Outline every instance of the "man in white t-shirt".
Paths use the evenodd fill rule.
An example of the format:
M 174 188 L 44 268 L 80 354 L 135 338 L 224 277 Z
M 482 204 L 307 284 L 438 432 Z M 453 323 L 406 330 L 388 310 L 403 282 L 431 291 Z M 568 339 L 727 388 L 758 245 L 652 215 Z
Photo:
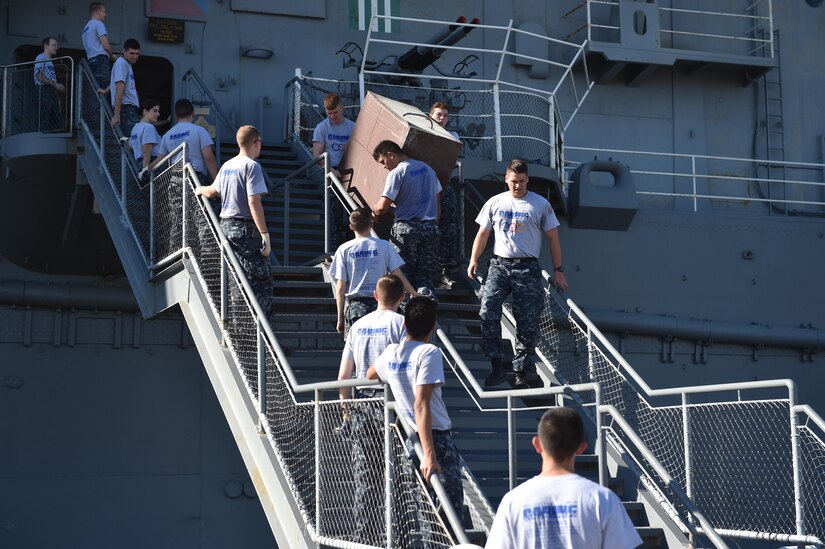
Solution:
M 182 143 L 186 142 L 188 158 L 199 178 L 202 185 L 209 185 L 217 175 L 217 165 L 212 147 L 213 141 L 208 132 L 203 128 L 193 123 L 195 116 L 194 106 L 189 99 L 179 99 L 175 104 L 175 114 L 177 122 L 163 137 L 158 152 L 158 158 L 150 165 L 151 169 L 165 160 L 169 153 Z M 177 161 L 177 155 L 170 163 Z
M 107 15 L 105 3 L 99 2 L 91 2 L 88 9 L 90 18 L 82 32 L 82 41 L 89 66 L 98 86 L 98 92 L 102 93 L 109 87 L 110 71 L 110 61 L 114 62 L 116 58 L 108 39 L 108 35 L 104 22 Z
M 140 44 L 136 39 L 130 38 L 124 42 L 122 57 L 116 59 L 112 68 L 110 84 L 111 101 L 113 112 L 111 123 L 115 126 L 120 125 L 124 136 L 129 137 L 134 126 L 140 119 L 140 103 L 138 95 L 132 66 L 138 61 L 140 54 Z
M 515 381 L 514 386 L 520 389 L 538 385 L 539 381 L 535 371 L 535 351 L 544 299 L 541 272 L 538 262 L 544 238 L 548 241 L 554 267 L 553 282 L 557 289 L 564 292 L 568 287 L 563 271 L 561 247 L 558 232 L 559 223 L 549 202 L 540 196 L 527 190 L 528 176 L 527 164 L 521 160 L 512 160 L 506 170 L 504 178 L 509 190 L 492 197 L 485 203 L 476 219 L 479 229 L 474 241 L 467 273 L 470 278 L 475 277 L 479 259 L 486 246 L 491 233 L 495 234 L 494 256 L 491 260 L 482 288 L 480 312 L 483 350 L 491 362 L 491 372 L 484 382 L 487 387 L 496 386 L 506 381 L 509 372 L 501 360 L 504 352 L 501 334 L 501 315 L 504 300 L 512 294 L 511 304 L 516 324 L 516 353 L 512 363 Z
M 382 534 L 384 527 L 384 497 L 383 476 L 375 474 L 383 467 L 383 407 L 380 401 L 359 400 L 353 403 L 344 402 L 344 421 L 342 429 L 350 434 L 353 444 L 352 450 L 353 476 L 355 483 L 353 508 L 355 527 L 352 541 L 364 544 L 383 546 L 386 540 Z M 388 345 L 400 342 L 405 339 L 404 317 L 395 312 L 404 298 L 404 285 L 398 276 L 391 274 L 381 277 L 375 286 L 374 297 L 378 305 L 377 310 L 365 316 L 353 324 L 348 333 L 340 365 L 338 381 L 352 379 L 354 372 L 356 378 L 366 378 L 368 369 L 376 360 Z M 368 386 L 356 389 L 356 399 L 373 399 L 383 397 L 383 387 Z M 341 400 L 348 401 L 351 393 L 349 388 L 341 388 L 340 395 Z
M 404 315 L 407 338 L 399 344 L 390 344 L 366 373 L 369 379 L 380 379 L 390 386 L 401 419 L 413 427 L 418 434 L 424 454 L 419 467 L 423 476 L 428 482 L 432 474 L 439 474 L 451 504 L 458 515 L 462 517 L 464 496 L 463 492 L 460 455 L 451 438 L 451 421 L 442 397 L 441 387 L 445 382 L 441 351 L 429 342 L 435 328 L 437 303 L 427 297 L 419 296 L 411 299 L 406 307 Z
M 264 314 L 269 318 L 273 291 L 270 260 L 271 244 L 262 203 L 262 196 L 269 193 L 261 166 L 255 160 L 261 153 L 261 134 L 255 127 L 246 124 L 237 131 L 236 138 L 240 152 L 237 156 L 224 163 L 212 186 L 200 186 L 195 188 L 195 194 L 210 198 L 221 198 L 220 226 L 236 255 Z
M 401 271 L 404 262 L 390 242 L 371 236 L 372 214 L 367 208 L 359 208 L 350 213 L 349 226 L 357 237 L 341 245 L 335 252 L 330 269 L 330 274 L 336 281 L 337 331 L 345 334 L 355 322 L 376 309 L 376 301 L 373 296 L 378 279 L 388 273 L 398 276 L 407 292 L 417 295 L 408 281 Z
M 486 543 L 487 549 L 632 549 L 641 545 L 642 541 L 618 497 L 612 491 L 574 473 L 575 458 L 587 449 L 582 419 L 573 408 L 550 408 L 543 416 L 532 442 L 536 452 L 541 455 L 542 463 L 541 473 L 517 487 L 504 496 L 499 506 Z
M 413 286 L 418 289 L 425 288 L 433 294 L 433 277 L 439 272 L 438 245 L 440 237 L 439 227 L 441 185 L 433 169 L 424 162 L 408 157 L 396 143 L 390 140 L 385 140 L 378 143 L 373 152 L 373 158 L 389 171 L 382 194 L 373 206 L 374 216 L 378 218 L 393 210 L 395 218 L 391 231 L 391 241 L 405 262 L 403 271 Z

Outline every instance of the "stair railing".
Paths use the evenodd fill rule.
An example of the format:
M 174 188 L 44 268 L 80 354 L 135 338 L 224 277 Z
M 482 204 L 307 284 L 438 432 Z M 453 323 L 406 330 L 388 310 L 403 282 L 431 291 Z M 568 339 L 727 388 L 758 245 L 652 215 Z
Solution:
M 434 547 L 449 547 L 455 542 L 452 534 L 437 520 L 426 519 L 438 516 L 431 503 L 405 474 L 412 467 L 401 443 L 385 421 L 381 433 L 388 433 L 384 445 L 394 447 L 393 462 L 387 469 L 392 482 L 385 482 L 384 505 L 390 516 L 382 523 L 395 525 L 396 532 L 373 529 L 380 538 L 378 543 L 360 543 L 345 536 L 352 527 L 352 517 L 340 515 L 329 523 L 325 514 L 335 513 L 329 502 L 352 487 L 340 485 L 342 473 L 340 462 L 319 459 L 321 444 L 337 447 L 340 453 L 349 452 L 353 441 L 332 429 L 320 431 L 320 426 L 340 425 L 343 407 L 338 399 L 322 408 L 319 391 L 374 383 L 361 381 L 314 385 L 299 384 L 269 324 L 268 313 L 262 310 L 235 254 L 225 238 L 209 202 L 194 193 L 199 181 L 190 163 L 185 163 L 186 147 L 179 149 L 182 154 L 153 178 L 149 190 L 141 189 L 129 170 L 122 170 L 124 152 L 117 144 L 117 134 L 107 118 L 105 106 L 97 96 L 91 74 L 84 61 L 79 71 L 80 129 L 90 150 L 82 154 L 94 154 L 107 185 L 95 185 L 95 192 L 110 193 L 121 207 L 121 219 L 106 222 L 127 225 L 143 258 L 144 276 L 161 284 L 181 268 L 185 271 L 197 298 L 212 312 L 214 329 L 199 334 L 223 345 L 234 363 L 249 400 L 257 412 L 258 431 L 269 441 L 277 464 L 287 480 L 297 510 L 312 541 L 334 547 L 357 548 L 402 547 L 411 544 L 410 531 L 431 540 Z M 407 482 L 418 496 L 417 517 L 412 517 L 394 502 L 396 485 Z M 316 399 L 303 402 L 298 395 L 315 391 Z M 388 407 L 382 402 L 378 407 L 388 418 Z M 268 475 L 268 471 L 259 469 L 252 478 Z M 336 525 L 344 527 L 343 533 L 335 530 Z M 115 183 L 125 177 L 126 184 Z M 360 401 L 349 406 L 363 405 Z

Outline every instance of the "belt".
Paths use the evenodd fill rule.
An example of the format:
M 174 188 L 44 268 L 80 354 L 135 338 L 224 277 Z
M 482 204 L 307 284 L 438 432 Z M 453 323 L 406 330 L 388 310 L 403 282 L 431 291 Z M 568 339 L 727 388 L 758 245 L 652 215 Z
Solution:
M 355 297 L 348 298 L 346 299 L 350 302 L 364 302 L 368 303 L 375 300 L 374 296 L 369 296 L 371 297 Z
M 532 257 L 518 258 L 506 258 L 495 255 L 494 258 L 499 261 L 505 264 L 510 265 L 529 264 L 537 261 L 537 258 Z
M 243 222 L 254 223 L 254 221 L 252 218 L 238 217 L 224 217 L 220 219 L 223 221 L 234 221 Z
M 433 435 L 443 436 L 447 436 L 451 435 L 451 431 L 450 429 L 444 430 L 439 430 L 433 429 L 432 431 Z
M 437 221 L 433 219 L 396 219 L 395 222 L 414 223 L 418 223 L 437 224 Z
M 96 59 L 103 57 L 108 59 L 110 57 L 106 54 L 100 54 L 89 58 L 89 60 Z

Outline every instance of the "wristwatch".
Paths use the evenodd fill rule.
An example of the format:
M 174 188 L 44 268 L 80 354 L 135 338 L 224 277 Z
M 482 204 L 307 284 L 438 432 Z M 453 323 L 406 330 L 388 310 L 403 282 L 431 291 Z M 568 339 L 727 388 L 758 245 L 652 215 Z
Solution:
M 554 268 L 554 272 L 558 272 L 563 273 L 564 271 L 564 270 L 563 266 L 559 266 Z

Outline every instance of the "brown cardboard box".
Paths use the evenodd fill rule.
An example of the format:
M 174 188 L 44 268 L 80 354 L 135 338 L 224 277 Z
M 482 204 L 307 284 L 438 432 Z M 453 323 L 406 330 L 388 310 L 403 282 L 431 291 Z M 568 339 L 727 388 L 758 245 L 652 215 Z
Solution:
M 381 195 L 388 171 L 373 159 L 372 152 L 379 142 L 388 139 L 396 142 L 409 157 L 423 161 L 433 168 L 443 187 L 449 183 L 450 175 L 459 156 L 462 144 L 417 108 L 373 93 L 368 92 L 355 124 L 354 129 L 340 166 L 344 186 L 362 197 L 366 206 L 372 207 Z

